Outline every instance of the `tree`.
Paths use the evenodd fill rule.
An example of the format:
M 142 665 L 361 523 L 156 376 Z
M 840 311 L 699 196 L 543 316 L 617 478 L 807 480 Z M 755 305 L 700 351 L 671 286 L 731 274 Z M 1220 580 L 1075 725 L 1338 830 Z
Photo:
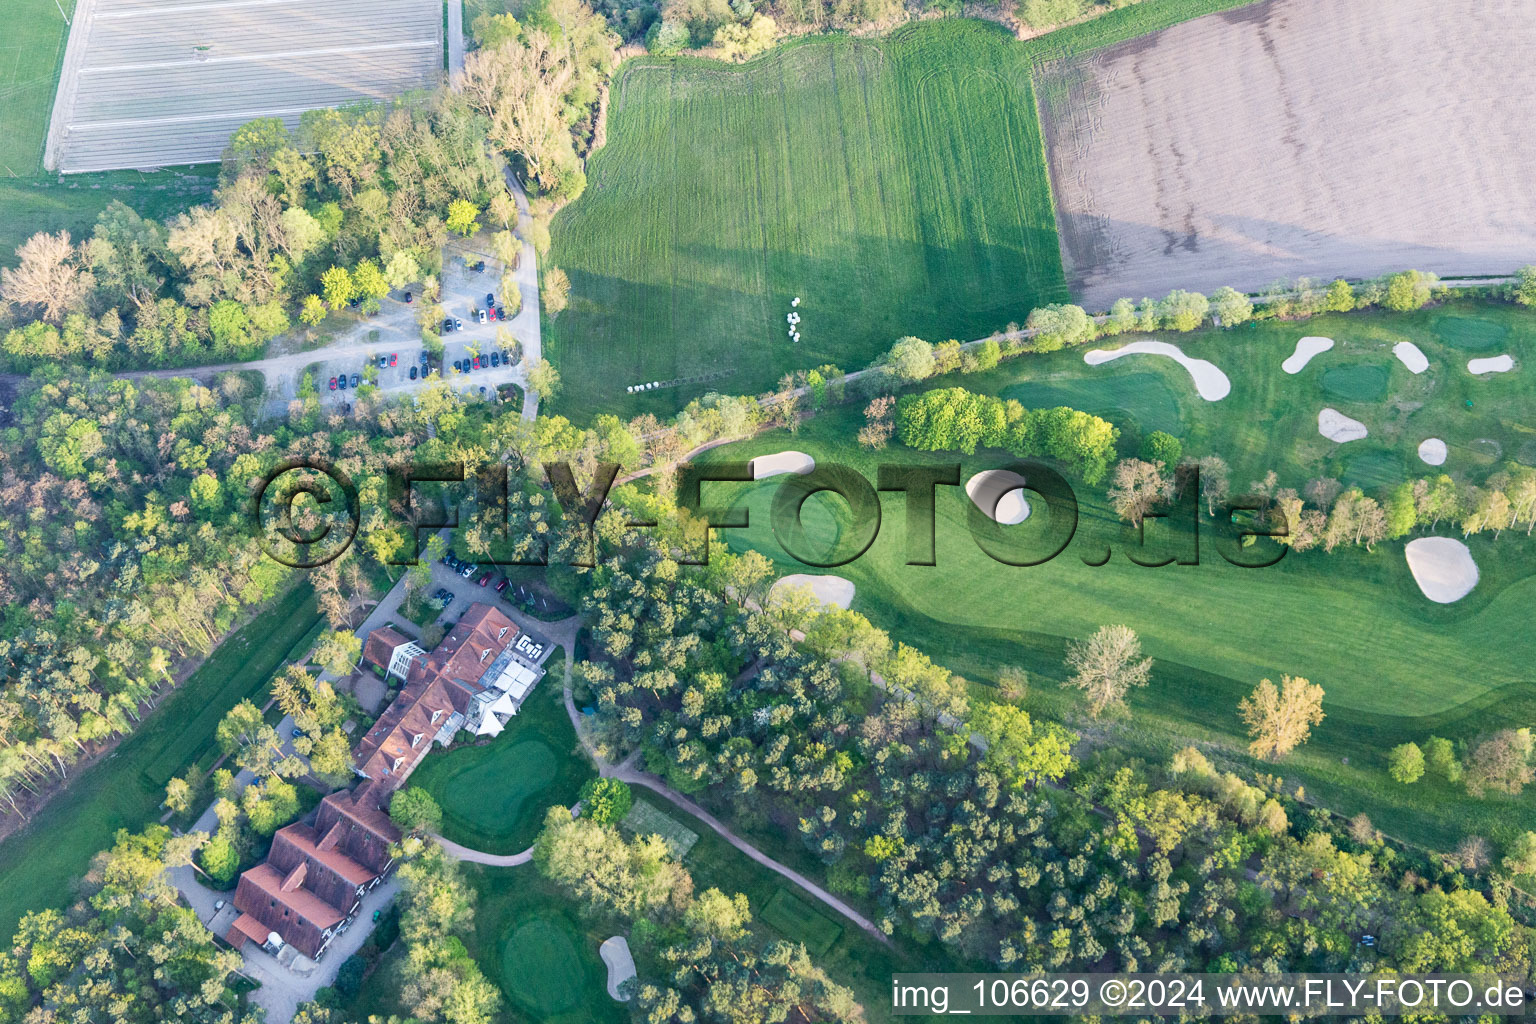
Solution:
M 348 675 L 361 658 L 362 642 L 352 631 L 339 630 L 323 633 L 315 645 L 313 658 L 316 664 L 333 675 L 339 677 Z
M 1504 729 L 1482 740 L 1473 748 L 1465 767 L 1465 780 L 1468 791 L 1474 796 L 1481 796 L 1488 789 L 1511 795 L 1519 795 L 1525 786 L 1536 779 L 1536 769 L 1532 766 L 1533 738 L 1530 729 Z
M 1430 301 L 1433 287 L 1439 282 L 1435 274 L 1412 270 L 1407 270 L 1387 276 L 1384 280 L 1385 291 L 1380 304 L 1387 309 L 1394 311 L 1409 311 L 1421 308 Z
M 66 313 L 76 308 L 89 292 L 94 282 L 90 275 L 84 271 L 67 231 L 56 234 L 36 233 L 15 250 L 19 264 L 14 268 L 0 269 L 0 297 L 16 305 L 33 310 L 45 321 L 61 325 Z
M 632 795 L 629 785 L 617 779 L 600 777 L 589 780 L 583 787 L 579 798 L 582 805 L 582 815 L 602 825 L 616 824 L 627 815 L 632 805 Z
M 723 60 L 745 61 L 763 52 L 773 45 L 777 35 L 777 26 L 773 17 L 760 13 L 754 13 L 748 23 L 733 22 L 721 26 L 714 34 L 712 45 L 719 50 Z
M 1167 495 L 1169 488 L 1159 463 L 1135 459 L 1125 459 L 1116 464 L 1108 492 L 1108 499 L 1118 515 L 1135 526 L 1140 527 L 1146 517 Z
M 417 786 L 410 786 L 395 792 L 391 799 L 389 807 L 390 820 L 403 831 L 409 833 L 439 833 L 442 826 L 442 814 L 440 806 L 424 788 Z
M 310 327 L 316 326 L 324 320 L 327 314 L 327 310 L 323 301 L 316 295 L 310 294 L 303 299 L 299 316 L 301 322 Z
M 1090 714 L 1096 718 L 1110 708 L 1123 707 L 1126 695 L 1132 687 L 1144 686 L 1149 682 L 1153 659 L 1143 657 L 1138 635 L 1126 625 L 1103 626 L 1086 640 L 1070 642 L 1068 646 L 1066 663 L 1074 675 L 1063 685 L 1083 690 L 1087 695 Z
M 987 702 L 977 706 L 967 725 L 987 742 L 984 761 L 1017 788 L 1033 786 L 1041 781 L 1055 781 L 1065 776 L 1073 764 L 1070 752 L 1072 735 L 1053 723 L 1035 723 L 1027 713 L 1014 705 Z
M 553 318 L 568 307 L 571 288 L 571 283 L 566 273 L 558 267 L 551 266 L 540 274 L 540 300 L 544 312 Z
M 350 272 L 344 267 L 333 265 L 322 274 L 321 281 L 326 301 L 332 309 L 340 309 L 348 304 L 357 293 Z
M 1308 740 L 1311 727 L 1321 723 L 1325 716 L 1322 709 L 1323 689 L 1302 677 L 1282 676 L 1282 685 L 1278 688 L 1268 679 L 1262 680 L 1252 693 L 1239 703 L 1239 713 L 1252 738 L 1249 749 L 1254 757 L 1277 760 Z
M 538 362 L 527 368 L 527 386 L 543 401 L 552 400 L 561 390 L 561 380 L 558 371 L 548 360 L 541 358 Z
M 1423 747 L 1427 770 L 1453 783 L 1460 781 L 1464 769 L 1456 755 L 1454 746 L 1450 740 L 1439 737 L 1430 737 Z
M 1183 456 L 1182 444 L 1179 439 L 1168 433 L 1160 430 L 1155 430 L 1148 434 L 1142 444 L 1141 454 L 1144 459 L 1161 464 L 1165 472 L 1172 472 L 1180 463 Z
M 1188 332 L 1197 329 L 1204 321 L 1210 307 L 1209 300 L 1200 293 L 1175 289 L 1160 303 L 1159 314 L 1167 328 L 1181 332 Z
M 224 886 L 233 880 L 239 864 L 239 855 L 230 839 L 221 831 L 203 846 L 198 855 L 202 869 L 217 885 Z
M 1425 768 L 1425 757 L 1417 744 L 1409 742 L 1394 747 L 1389 754 L 1388 763 L 1390 776 L 1399 783 L 1408 784 L 1416 782 L 1423 776 Z
M 474 204 L 464 199 L 455 199 L 449 204 L 446 225 L 447 229 L 464 237 L 474 233 L 478 226 L 479 208 Z
M 1223 327 L 1232 327 L 1251 320 L 1254 306 L 1247 296 L 1228 286 L 1223 286 L 1212 293 L 1209 299 L 1210 313 Z
M 899 339 L 893 344 L 885 360 L 902 381 L 915 382 L 925 379 L 934 373 L 935 361 L 932 345 L 916 337 L 908 336 Z
M 1095 334 L 1095 325 L 1082 308 L 1071 304 L 1052 304 L 1032 309 L 1027 320 L 1026 328 L 1036 332 L 1025 344 L 1032 351 L 1044 353 L 1082 344 L 1092 340 Z
M 998 671 L 997 682 L 999 695 L 1008 701 L 1018 701 L 1023 699 L 1028 691 L 1029 676 L 1027 671 L 1020 667 L 1012 665 L 1004 665 Z
M 1536 877 L 1536 832 L 1525 831 L 1509 844 L 1502 862 L 1505 871 L 1512 875 L 1526 875 Z
M 166 794 L 164 805 L 174 813 L 181 814 L 190 809 L 193 791 L 189 783 L 184 778 L 172 778 L 167 785 Z
M 1512 296 L 1515 302 L 1527 306 L 1536 306 L 1536 265 L 1527 265 L 1522 267 L 1517 271 L 1515 283 L 1512 287 Z

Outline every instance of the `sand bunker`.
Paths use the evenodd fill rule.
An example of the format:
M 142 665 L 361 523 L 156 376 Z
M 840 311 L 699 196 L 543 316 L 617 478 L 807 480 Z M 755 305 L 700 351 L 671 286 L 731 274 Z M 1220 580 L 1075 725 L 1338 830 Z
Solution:
M 966 482 L 966 492 L 972 501 L 981 511 L 1000 524 L 1009 525 L 1021 523 L 1029 517 L 1031 509 L 1023 491 L 1026 481 L 1022 476 L 1007 470 L 990 470 L 975 474 Z
M 1334 348 L 1335 342 L 1330 338 L 1310 336 L 1299 339 L 1293 354 L 1282 363 L 1282 369 L 1288 374 L 1296 374 L 1306 366 L 1314 356 Z
M 1137 341 L 1112 351 L 1098 349 L 1087 352 L 1083 358 L 1088 365 L 1098 365 L 1127 355 L 1141 353 L 1165 356 L 1178 362 L 1190 373 L 1200 397 L 1207 401 L 1219 401 L 1230 393 L 1231 386 L 1228 377 L 1213 362 L 1187 357 L 1178 346 L 1169 343 L 1156 341 Z
M 1424 463 L 1434 466 L 1440 466 L 1446 461 L 1448 452 L 1446 442 L 1438 438 L 1432 438 L 1422 441 L 1418 448 L 1418 456 Z
M 758 480 L 789 473 L 803 475 L 811 473 L 815 468 L 815 460 L 807 454 L 799 451 L 790 450 L 752 459 L 753 480 Z
M 617 935 L 604 940 L 600 945 L 599 953 L 608 970 L 607 989 L 610 996 L 617 1001 L 627 1001 L 630 997 L 621 993 L 618 987 L 625 982 L 636 977 L 635 965 L 626 938 Z
M 1479 572 L 1467 546 L 1457 539 L 1444 537 L 1427 537 L 1414 540 L 1406 545 L 1405 554 L 1411 572 L 1420 589 L 1429 600 L 1444 604 L 1458 601 L 1471 591 L 1478 582 Z
M 770 599 L 779 588 L 800 587 L 808 589 L 818 601 L 824 604 L 844 609 L 849 608 L 855 593 L 855 586 L 852 581 L 838 576 L 830 575 L 790 574 L 776 581 L 770 591 Z
M 1318 427 L 1321 434 L 1331 440 L 1340 443 L 1362 439 L 1368 436 L 1368 431 L 1365 425 L 1359 421 L 1353 419 L 1330 407 L 1322 410 L 1318 415 Z
M 1416 375 L 1425 371 L 1428 367 L 1429 363 L 1427 358 L 1415 344 L 1410 342 L 1401 342 L 1393 346 L 1393 353 L 1409 371 Z
M 1468 371 L 1475 375 L 1480 374 L 1508 372 L 1514 368 L 1514 362 L 1511 356 L 1506 354 L 1495 357 L 1471 359 L 1467 365 Z

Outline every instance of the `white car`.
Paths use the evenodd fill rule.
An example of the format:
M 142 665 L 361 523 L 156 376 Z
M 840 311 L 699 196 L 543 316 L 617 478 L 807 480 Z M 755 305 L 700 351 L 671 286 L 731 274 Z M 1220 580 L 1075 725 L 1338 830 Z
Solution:
M 481 325 L 487 323 L 487 314 L 485 310 L 480 310 L 478 313 L 478 321 Z

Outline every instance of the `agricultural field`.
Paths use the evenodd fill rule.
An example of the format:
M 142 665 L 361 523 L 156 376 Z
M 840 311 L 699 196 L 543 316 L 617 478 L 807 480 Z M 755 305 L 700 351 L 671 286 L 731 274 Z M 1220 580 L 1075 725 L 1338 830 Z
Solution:
M 1131 693 L 1129 719 L 1108 726 L 1117 747 L 1160 759 L 1192 740 L 1210 742 L 1233 762 L 1248 763 L 1235 704 L 1261 679 L 1300 674 L 1325 687 L 1328 718 L 1280 772 L 1328 807 L 1351 815 L 1362 810 L 1397 837 L 1449 849 L 1466 833 L 1501 837 L 1536 809 L 1535 796 L 1451 799 L 1443 782 L 1401 787 L 1385 778 L 1385 753 L 1395 744 L 1437 734 L 1459 739 L 1532 719 L 1536 705 L 1526 633 L 1536 590 L 1536 555 L 1524 536 L 1475 536 L 1468 542 L 1482 575 L 1474 591 L 1456 604 L 1426 601 L 1406 567 L 1402 542 L 1290 556 L 1266 570 L 1236 568 L 1217 552 L 1233 549 L 1204 518 L 1197 565 L 1137 566 L 1127 558 L 1136 538 L 1107 507 L 1103 486 L 1076 485 L 1081 518 L 1064 554 L 1042 566 L 1014 569 L 980 552 L 967 531 L 968 501 L 962 488 L 939 489 L 937 567 L 906 566 L 901 496 L 882 494 L 883 526 L 866 555 L 833 571 L 856 582 L 854 609 L 978 683 L 989 683 L 1003 664 L 1020 664 L 1034 676 L 1026 706 L 1070 721 L 1079 714 L 1073 698 L 1059 689 L 1065 643 L 1110 622 L 1131 625 L 1158 663 L 1151 687 Z M 1039 406 L 1066 404 L 1109 418 L 1122 428 L 1121 452 L 1134 453 L 1145 431 L 1162 428 L 1180 437 L 1190 455 L 1219 454 L 1231 464 L 1235 492 L 1275 469 L 1283 486 L 1331 475 L 1369 490 L 1442 471 L 1479 482 L 1504 459 L 1536 460 L 1536 397 L 1528 380 L 1536 361 L 1536 320 L 1523 310 L 1462 304 L 1410 314 L 1354 314 L 1177 337 L 1187 353 L 1216 363 L 1232 380 L 1231 395 L 1213 404 L 1197 397 L 1188 374 L 1170 360 L 1144 355 L 1089 367 L 1080 351 L 1021 357 L 988 374 L 926 382 L 923 387 L 953 384 Z M 791 447 L 874 478 L 878 463 L 964 463 L 963 476 L 1010 462 L 1006 452 L 982 451 L 971 457 L 892 448 L 874 455 L 850 443 L 863 420 L 857 408 L 841 408 L 814 417 L 792 438 L 780 432 L 709 451 L 700 460 L 736 460 Z M 811 571 L 785 554 L 770 528 L 769 511 L 775 484 L 710 485 L 710 504 L 736 499 L 750 509 L 751 529 L 724 531 L 731 547 L 762 549 L 784 573 Z M 1193 554 L 1192 517 L 1152 522 L 1142 557 Z M 822 495 L 807 505 L 807 530 L 830 548 L 848 527 L 846 504 Z M 1330 405 L 1369 425 L 1369 438 L 1338 445 L 1319 435 L 1316 415 Z M 1518 361 L 1513 373 L 1476 378 L 1466 371 L 1469 344 L 1490 344 Z M 1279 369 L 1302 335 L 1331 336 L 1338 344 L 1294 376 Z M 1411 375 L 1391 350 L 1400 341 L 1416 342 L 1431 363 L 1424 375 Z M 1416 446 L 1426 436 L 1445 439 L 1450 456 L 1440 469 L 1419 463 Z M 1042 538 L 1051 515 L 1044 511 L 1014 529 L 1022 539 Z M 964 602 L 940 581 L 967 580 Z
M 1536 160 L 1524 99 L 1536 24 L 1522 0 L 1498 0 L 1469 7 L 1426 0 L 1359 4 L 1344 0 L 1271 0 L 1186 22 L 1155 34 L 1046 63 L 1036 75 L 1067 279 L 1075 301 L 1098 310 L 1120 297 L 1159 296 L 1174 287 L 1210 291 L 1224 284 L 1251 291 L 1288 276 L 1366 277 L 1414 266 L 1446 275 L 1503 275 L 1528 262 L 1536 245 L 1536 203 L 1517 171 Z
M 849 369 L 865 364 L 900 335 L 971 337 L 1023 318 L 1039 302 L 1066 298 L 1025 48 L 992 24 L 951 19 L 909 28 L 880 39 L 825 37 L 791 43 L 739 68 L 697 59 L 639 60 L 626 64 L 615 86 L 606 147 L 590 162 L 587 194 L 555 218 L 551 261 L 572 278 L 572 305 L 548 326 L 547 344 L 565 382 L 560 409 L 585 416 L 597 408 L 626 414 L 674 409 L 703 392 L 752 393 L 770 388 L 784 371 L 832 362 Z M 631 396 L 627 385 L 680 379 L 689 383 Z M 800 341 L 790 338 L 786 316 L 798 312 Z
M 66 16 L 73 13 L 76 0 L 9 0 L 5 12 L 5 32 L 0 39 L 0 178 L 30 177 L 40 172 L 47 127 L 68 35 Z
M 338 0 L 318 6 L 283 0 L 271 5 L 217 4 L 189 10 L 144 0 L 90 0 L 78 11 L 65 55 L 44 165 L 67 173 L 202 163 L 218 159 L 234 129 L 257 117 L 281 117 L 293 127 L 304 110 L 388 98 L 441 81 L 443 46 L 442 6 L 430 0 Z

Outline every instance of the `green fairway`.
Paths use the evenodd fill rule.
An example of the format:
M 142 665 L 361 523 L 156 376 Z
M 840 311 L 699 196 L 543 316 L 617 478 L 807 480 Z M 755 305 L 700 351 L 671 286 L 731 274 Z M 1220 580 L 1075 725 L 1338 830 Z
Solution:
M 575 749 L 576 741 L 560 697 L 560 666 L 556 664 L 553 677 L 542 680 L 500 736 L 482 745 L 464 745 L 429 755 L 410 780 L 429 791 L 443 809 L 445 838 L 472 848 L 498 854 L 517 852 L 531 845 L 542 825 L 545 810 L 552 805 L 568 806 L 576 801 L 582 784 L 593 775 L 589 764 Z
M 563 915 L 525 917 L 503 941 L 500 975 L 507 997 L 514 1003 L 532 1012 L 541 1020 L 575 1009 L 583 1002 L 583 988 L 588 983 L 576 947 L 582 936 Z
M 110 846 L 118 828 L 140 829 L 158 817 L 166 781 L 211 749 L 216 722 L 239 700 L 257 696 L 282 663 L 284 654 L 319 618 L 311 587 L 300 583 L 226 641 L 108 757 L 80 773 L 23 830 L 0 843 L 0 934 L 10 935 L 21 916 L 30 910 L 68 905 L 73 882 L 86 871 L 92 855 Z
M 590 162 L 588 193 L 558 215 L 551 261 L 570 273 L 572 305 L 549 326 L 548 344 L 566 385 L 560 408 L 584 415 L 597 407 L 622 414 L 673 409 L 706 390 L 748 394 L 770 388 L 784 371 L 832 362 L 849 369 L 865 364 L 900 335 L 972 337 L 1023 319 L 1036 303 L 1066 298 L 1048 182 L 1023 45 L 990 23 L 951 19 L 903 29 L 880 39 L 822 37 L 786 44 L 739 68 L 696 59 L 640 59 L 626 64 L 615 85 L 607 146 Z M 626 384 L 707 376 L 685 387 L 627 396 Z M 800 343 L 788 338 L 786 314 L 800 313 Z
M 1077 486 L 1081 515 L 1076 537 L 1063 555 L 1037 568 L 1006 567 L 980 552 L 965 528 L 968 502 L 960 488 L 939 489 L 937 567 L 905 565 L 903 498 L 886 493 L 881 531 L 865 557 L 833 571 L 857 583 L 856 609 L 974 679 L 991 679 L 1001 664 L 1016 663 L 1039 675 L 1029 701 L 1054 714 L 1074 714 L 1075 702 L 1058 688 L 1065 642 L 1109 623 L 1128 623 L 1159 663 L 1152 686 L 1132 694 L 1126 747 L 1159 754 L 1190 739 L 1207 739 L 1243 758 L 1236 703 L 1260 678 L 1302 674 L 1326 688 L 1328 717 L 1308 746 L 1282 766 L 1284 775 L 1340 811 L 1369 810 L 1380 826 L 1400 836 L 1451 847 L 1461 834 L 1508 835 L 1515 806 L 1530 814 L 1536 796 L 1457 801 L 1454 812 L 1430 798 L 1433 787 L 1400 787 L 1385 780 L 1383 764 L 1389 746 L 1436 732 L 1458 738 L 1530 719 L 1536 710 L 1528 620 L 1536 589 L 1536 555 L 1523 537 L 1470 540 L 1483 577 L 1474 592 L 1456 605 L 1435 605 L 1421 596 L 1406 567 L 1401 542 L 1290 557 L 1270 569 L 1236 569 L 1218 555 L 1212 520 L 1204 520 L 1199 565 L 1142 568 L 1126 557 L 1135 537 L 1108 512 L 1102 487 Z M 1282 485 L 1300 486 L 1313 476 L 1338 475 L 1385 481 L 1440 472 L 1418 462 L 1415 447 L 1424 437 L 1444 437 L 1452 450 L 1444 471 L 1480 480 L 1489 466 L 1474 454 L 1485 440 L 1511 452 L 1536 420 L 1536 392 L 1527 380 L 1478 380 L 1465 373 L 1464 358 L 1435 337 L 1433 313 L 1323 317 L 1305 326 L 1274 323 L 1177 339 L 1190 355 L 1215 361 L 1233 380 L 1232 395 L 1218 404 L 1200 401 L 1184 371 L 1169 360 L 1140 355 L 1088 368 L 1079 352 L 1020 358 L 987 375 L 938 381 L 1002 395 L 1028 381 L 1044 380 L 1084 410 L 1114 416 L 1117 376 L 1134 373 L 1159 375 L 1179 403 L 1179 435 L 1191 455 L 1220 454 L 1231 464 L 1234 491 L 1275 469 Z M 1316 414 L 1326 401 L 1313 374 L 1286 376 L 1278 366 L 1306 332 L 1334 337 L 1339 348 L 1316 359 L 1322 369 L 1414 340 L 1430 359 L 1430 370 L 1418 377 L 1393 364 L 1386 401 L 1352 409 L 1372 431 L 1370 439 L 1337 446 L 1317 434 Z M 792 447 L 824 461 L 850 465 L 872 480 L 878 463 L 965 462 L 965 474 L 1008 462 L 1006 453 L 918 453 L 898 446 L 874 456 L 851 443 L 862 417 L 855 408 L 819 415 L 792 438 L 780 433 L 709 451 L 703 460 L 739 459 Z M 708 485 L 711 505 L 743 492 L 753 526 L 725 533 L 732 547 L 755 546 L 777 560 L 783 573 L 805 570 L 785 555 L 768 525 L 774 485 Z M 1536 317 L 1515 308 L 1468 306 L 1463 312 L 1506 328 L 1506 347 L 1526 366 L 1536 359 Z M 1188 521 L 1148 528 L 1151 553 L 1191 551 Z M 1104 567 L 1090 567 L 1109 547 L 1117 552 Z M 1092 399 L 1101 383 L 1109 397 L 1103 406 Z M 956 580 L 964 580 L 964 600 L 955 600 Z

